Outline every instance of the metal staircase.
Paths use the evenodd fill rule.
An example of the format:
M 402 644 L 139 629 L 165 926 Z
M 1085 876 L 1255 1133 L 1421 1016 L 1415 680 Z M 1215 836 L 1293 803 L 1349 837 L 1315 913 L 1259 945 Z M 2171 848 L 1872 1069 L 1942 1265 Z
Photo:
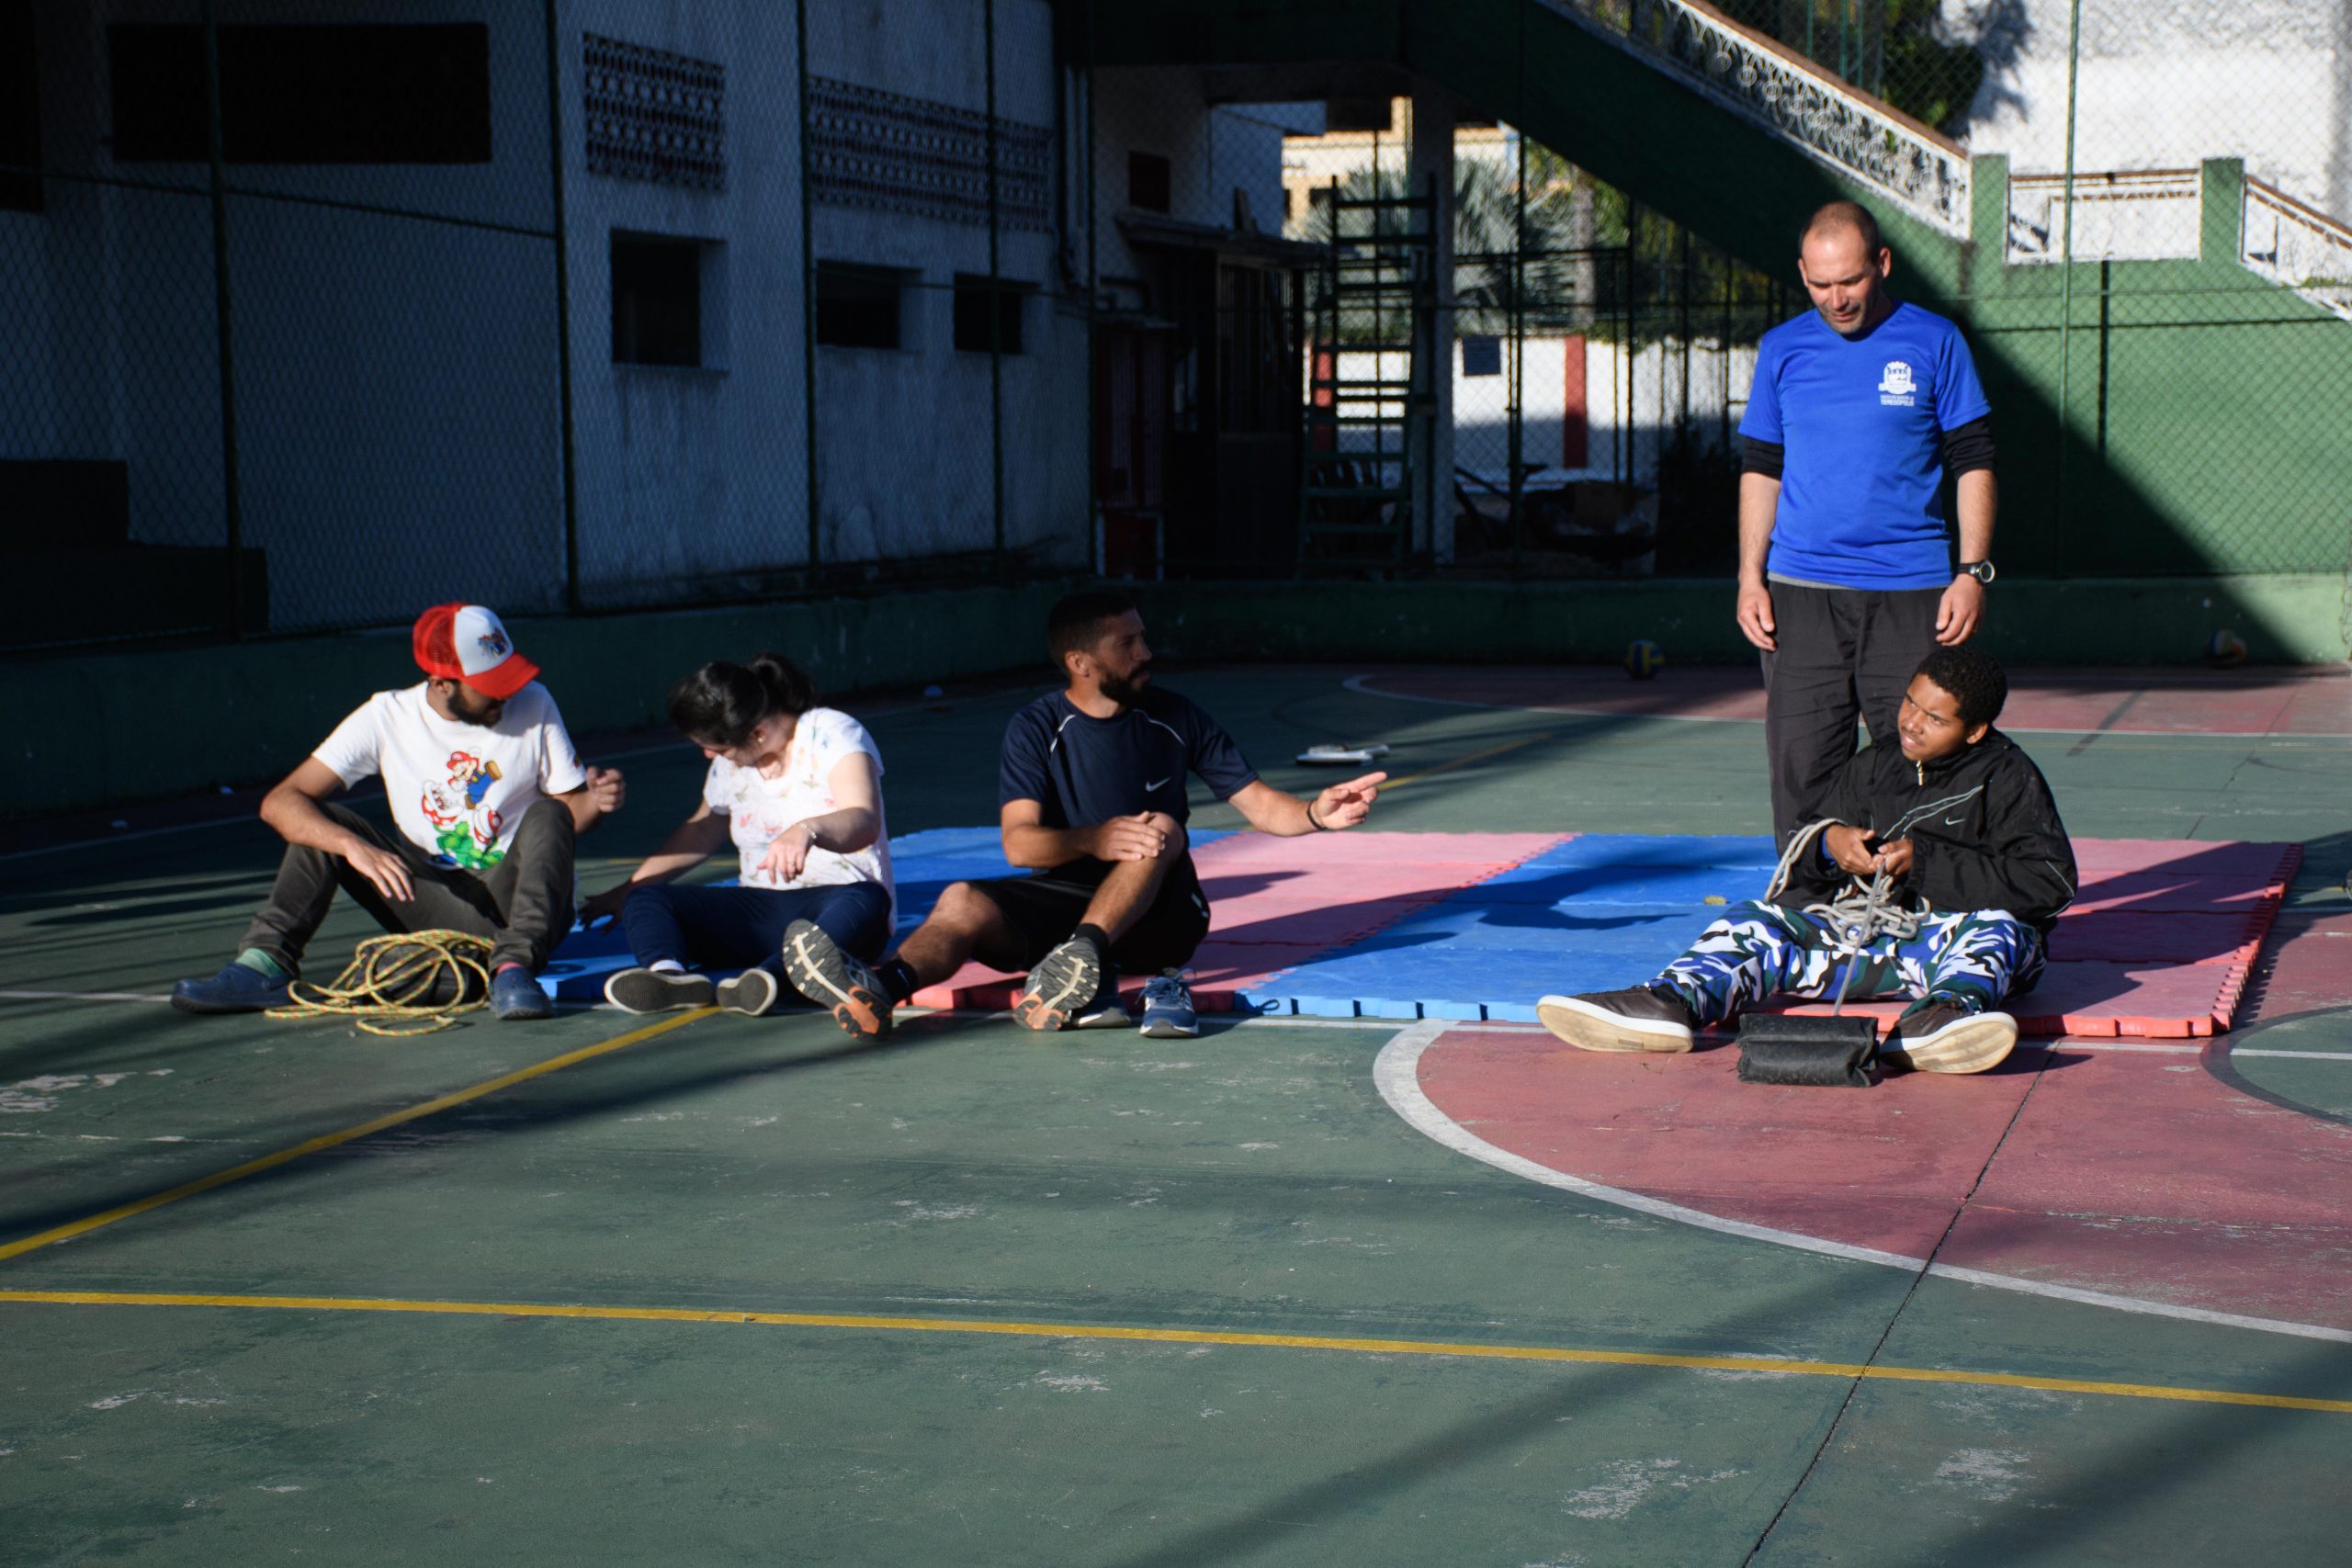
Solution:
M 1434 194 L 1387 194 L 1348 197 L 1336 178 L 1329 189 L 1329 240 L 1307 301 L 1310 360 L 1302 446 L 1298 548 L 1303 570 L 1359 570 L 1396 566 L 1413 553 L 1423 527 L 1414 514 L 1415 479 L 1426 461 L 1437 406 L 1430 353 L 1437 298 L 1430 220 Z

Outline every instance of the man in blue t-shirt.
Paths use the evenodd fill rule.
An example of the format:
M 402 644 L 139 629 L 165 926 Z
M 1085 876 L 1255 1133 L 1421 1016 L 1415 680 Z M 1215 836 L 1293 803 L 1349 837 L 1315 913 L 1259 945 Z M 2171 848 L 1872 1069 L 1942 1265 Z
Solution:
M 1377 772 L 1327 788 L 1309 803 L 1264 783 L 1216 721 L 1182 696 L 1151 685 L 1151 655 L 1136 606 L 1121 594 L 1090 591 L 1064 598 L 1048 615 L 1048 647 L 1068 685 L 1019 709 L 1005 730 L 1000 770 L 1000 826 L 1006 859 L 1031 874 L 953 884 L 894 955 L 870 969 L 838 948 L 813 923 L 797 922 L 786 931 L 783 958 L 795 986 L 809 998 L 832 998 L 832 1015 L 851 1035 L 871 1039 L 890 1030 L 893 1008 L 975 959 L 999 970 L 1029 974 L 1015 1016 L 1035 1031 L 1129 1023 L 1117 987 L 1120 970 L 1153 974 L 1144 991 L 1143 1033 L 1160 1037 L 1198 1032 L 1181 972 L 1208 931 L 1209 908 L 1188 852 L 1186 774 L 1195 774 L 1261 832 L 1283 837 L 1352 828 L 1364 820 L 1386 775 Z
M 1842 200 L 1818 209 L 1801 236 L 1800 270 L 1815 310 L 1765 334 L 1742 431 L 1746 445 L 1740 491 L 1738 626 L 1759 650 L 1768 695 L 1766 731 L 1774 830 L 1781 840 L 1818 816 L 1823 794 L 1854 749 L 1858 715 L 1880 747 L 1894 744 L 1896 707 L 1911 673 L 1930 648 L 1964 643 L 1981 622 L 1996 504 L 1989 407 L 1965 343 L 1953 322 L 1886 294 L 1893 258 L 1868 210 Z M 1952 568 L 1941 490 L 1947 474 L 1955 479 L 1960 566 Z

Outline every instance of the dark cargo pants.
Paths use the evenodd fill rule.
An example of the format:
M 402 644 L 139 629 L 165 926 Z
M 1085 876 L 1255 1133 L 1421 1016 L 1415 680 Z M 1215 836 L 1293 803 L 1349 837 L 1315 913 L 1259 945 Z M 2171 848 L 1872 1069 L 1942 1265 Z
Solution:
M 397 854 L 407 868 L 414 897 L 402 903 L 390 900 L 339 854 L 288 844 L 269 897 L 253 919 L 239 948 L 258 948 L 292 973 L 299 973 L 305 946 L 325 919 L 339 886 L 390 932 L 450 929 L 492 940 L 491 969 L 516 962 L 537 974 L 573 923 L 575 829 L 570 810 L 561 801 L 548 797 L 525 811 L 500 862 L 480 874 L 440 864 L 403 837 L 389 836 L 348 807 L 322 801 L 321 810 L 375 846 Z

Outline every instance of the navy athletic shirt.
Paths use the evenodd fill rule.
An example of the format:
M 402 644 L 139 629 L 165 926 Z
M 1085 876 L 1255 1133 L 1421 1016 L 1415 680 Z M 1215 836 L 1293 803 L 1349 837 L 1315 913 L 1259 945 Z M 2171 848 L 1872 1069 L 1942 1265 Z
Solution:
M 1098 719 L 1082 713 L 1059 691 L 1033 701 L 1015 713 L 1006 729 L 1001 763 L 1000 806 L 1025 799 L 1040 802 L 1043 826 L 1053 829 L 1096 826 L 1115 818 L 1158 810 L 1182 823 L 1188 817 L 1186 773 L 1197 773 L 1220 800 L 1229 798 L 1258 777 L 1227 732 L 1198 706 L 1175 693 L 1148 686 L 1139 701 L 1112 719 Z
M 1954 323 L 1912 304 L 1899 302 L 1885 320 L 1860 339 L 1844 339 L 1813 310 L 1770 331 L 1761 340 L 1749 406 L 1740 427 L 1744 437 L 1785 446 L 1784 468 L 1767 564 L 1771 576 L 1834 586 L 1889 590 L 1941 588 L 1951 581 L 1942 502 L 1943 435 L 1991 412 L 1965 342 Z

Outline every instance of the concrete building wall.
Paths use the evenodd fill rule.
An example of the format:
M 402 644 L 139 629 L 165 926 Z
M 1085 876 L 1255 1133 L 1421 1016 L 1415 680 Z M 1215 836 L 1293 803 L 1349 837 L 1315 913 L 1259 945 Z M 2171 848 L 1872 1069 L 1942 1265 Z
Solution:
M 267 552 L 275 630 L 401 619 L 426 598 L 467 594 L 523 613 L 563 604 L 564 523 L 547 28 L 539 6 L 505 0 L 413 0 L 387 21 L 481 23 L 490 49 L 492 157 L 479 165 L 232 165 L 227 216 L 244 541 Z M 579 559 L 590 604 L 687 599 L 762 587 L 808 558 L 809 481 L 795 7 L 757 0 L 562 0 L 552 63 L 562 109 Z M 994 451 L 1002 451 L 1003 542 L 1072 566 L 1088 558 L 1085 214 L 1102 214 L 1104 273 L 1136 270 L 1109 218 L 1123 209 L 1129 145 L 1170 156 L 1182 217 L 1224 227 L 1241 186 L 1261 229 L 1280 227 L 1279 138 L 1313 119 L 1208 107 L 1192 71 L 1130 72 L 1101 93 L 1100 200 L 1075 192 L 1084 96 L 1055 53 L 1054 10 L 1046 0 L 996 0 L 995 111 L 1004 123 L 1054 135 L 1049 223 L 1000 227 L 997 268 L 1023 291 L 1020 351 L 1001 357 L 1001 434 L 992 429 L 989 355 L 953 347 L 955 278 L 989 269 L 986 224 L 818 199 L 808 231 L 815 257 L 901 269 L 908 279 L 901 347 L 814 351 L 820 549 L 828 562 L 886 561 L 993 546 Z M 63 172 L 172 185 L 168 193 L 51 179 L 44 212 L 0 215 L 0 457 L 118 459 L 130 474 L 133 539 L 214 547 L 227 536 L 208 165 L 116 163 L 109 154 L 108 24 L 199 21 L 197 0 L 37 0 L 45 163 Z M 591 172 L 586 154 L 583 32 L 723 67 L 727 176 L 716 190 Z M 811 73 L 976 113 L 988 107 L 983 7 L 961 0 L 847 0 L 808 7 Z M 703 364 L 673 368 L 614 361 L 611 250 L 616 232 L 694 242 L 703 248 Z M 352 22 L 340 0 L 219 0 L 221 23 Z
M 956 275 L 986 276 L 989 263 L 989 228 L 896 210 L 819 204 L 813 228 L 816 260 L 897 269 L 906 276 L 899 348 L 820 346 L 817 352 L 819 482 L 825 557 L 831 561 L 874 561 L 909 556 L 987 549 L 994 544 L 995 452 L 1001 446 L 1006 544 L 1079 558 L 1086 471 L 1084 313 L 1057 304 L 1056 295 L 1075 291 L 1051 231 L 999 224 L 998 276 L 1021 289 L 1021 352 L 1001 355 L 1002 433 L 991 429 L 990 355 L 953 346 Z M 989 104 L 982 7 L 946 0 L 858 0 L 809 9 L 812 73 L 980 113 Z M 1041 0 L 999 0 L 994 17 L 997 118 L 1044 130 L 1056 128 L 1059 74 L 1055 62 L 1051 8 Z
M 548 215 L 543 28 L 473 0 L 415 0 L 403 22 L 488 22 L 492 147 L 488 164 L 431 166 L 234 165 L 232 183 L 263 195 L 231 197 L 223 221 L 232 292 L 243 543 L 266 551 L 280 628 L 392 617 L 459 592 L 525 610 L 560 604 L 561 547 L 551 247 L 546 240 L 354 209 L 379 207 L 487 224 L 545 225 Z M 12 417 L 0 421 L 0 456 L 119 460 L 129 475 L 130 538 L 144 544 L 217 545 L 225 539 L 219 340 L 208 165 L 115 159 L 107 29 L 110 24 L 194 23 L 200 8 L 160 0 L 43 1 L 37 13 L 44 163 L 63 173 L 178 186 L 169 193 L 57 178 L 47 182 L 45 212 L 0 214 L 0 276 L 9 291 L 0 355 Z M 222 0 L 222 24 L 349 21 L 339 5 Z
M 2143 0 L 2082 0 L 2076 167 L 2089 171 L 2193 167 L 2208 157 L 2243 157 L 2249 174 L 2340 217 L 2352 216 L 2352 0 L 2194 0 L 2157 6 Z M 2007 0 L 2000 5 L 1946 0 L 1947 24 L 1957 37 L 1982 40 L 1989 67 L 1962 136 L 1973 153 L 2007 153 L 2018 173 L 2057 171 L 2064 165 L 2069 0 Z
M 642 0 L 576 0 L 565 19 L 560 60 L 567 113 L 579 114 L 582 95 L 582 31 L 725 67 L 726 188 L 715 191 L 589 172 L 579 130 L 567 127 L 566 150 L 577 493 L 583 597 L 591 602 L 723 591 L 731 576 L 806 561 L 808 534 L 800 249 L 798 65 L 792 8 L 753 5 L 642 4 Z M 611 255 L 616 232 L 702 242 L 703 364 L 697 367 L 616 363 L 613 344 Z

